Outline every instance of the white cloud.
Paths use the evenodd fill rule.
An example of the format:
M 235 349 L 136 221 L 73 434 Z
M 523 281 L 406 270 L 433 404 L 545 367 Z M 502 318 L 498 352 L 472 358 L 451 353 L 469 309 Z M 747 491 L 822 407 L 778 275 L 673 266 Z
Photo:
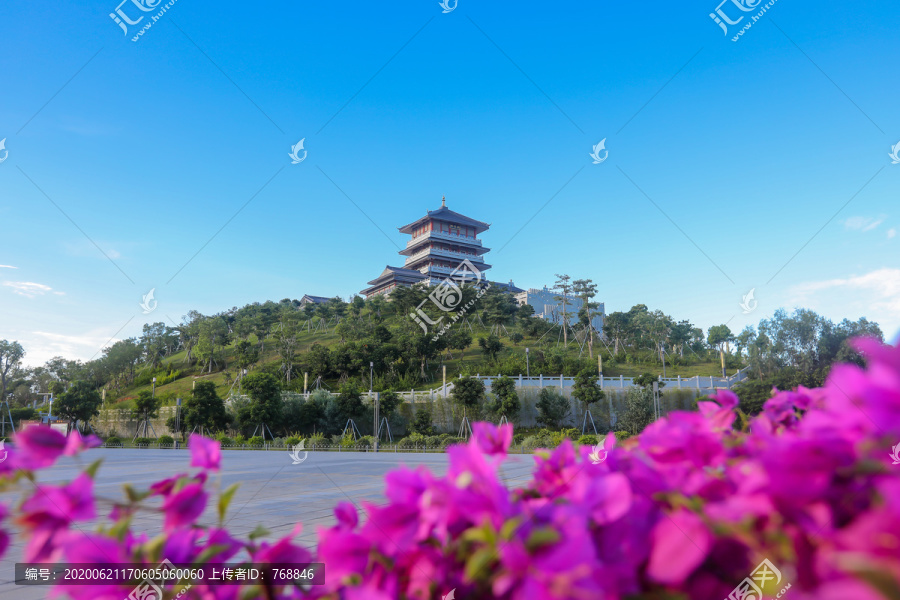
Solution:
M 7 287 L 11 287 L 14 293 L 30 298 L 33 298 L 38 295 L 42 295 L 47 292 L 52 291 L 51 287 L 46 285 L 32 282 L 24 282 L 4 281 L 3 285 Z
M 100 330 L 95 330 L 79 335 L 73 335 L 59 334 L 41 331 L 32 331 L 33 337 L 29 340 L 22 340 L 27 352 L 26 357 L 28 365 L 34 366 L 41 365 L 52 358 L 58 356 L 62 356 L 68 359 L 89 360 L 97 356 L 103 348 L 108 347 L 117 342 L 118 338 L 109 339 L 109 332 L 104 333 Z
M 17 269 L 17 267 L 8 265 L 0 265 L 0 268 L 6 268 L 13 269 Z
M 857 216 L 851 217 L 844 221 L 845 228 L 847 229 L 867 232 L 875 229 L 883 223 L 886 217 L 883 215 L 877 218 Z
M 892 228 L 887 231 L 887 238 L 890 239 L 894 238 L 896 236 L 897 232 L 896 228 Z
M 900 268 L 882 268 L 865 274 L 814 282 L 799 283 L 791 288 L 792 304 L 823 312 L 836 319 L 848 318 L 853 319 L 864 316 L 879 323 L 886 336 L 891 336 L 900 326 Z

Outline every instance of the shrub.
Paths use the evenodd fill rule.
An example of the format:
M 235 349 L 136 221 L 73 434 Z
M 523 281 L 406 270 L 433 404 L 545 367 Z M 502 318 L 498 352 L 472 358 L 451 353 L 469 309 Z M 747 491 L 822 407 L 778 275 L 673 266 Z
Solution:
M 284 440 L 285 445 L 290 447 L 292 448 L 300 443 L 300 442 L 302 438 L 301 438 L 297 436 L 290 436 Z
M 513 445 L 517 445 L 515 446 L 521 445 L 526 437 L 526 434 L 518 433 L 520 434 L 515 434 L 513 438 Z
M 239 445 L 243 444 L 246 442 L 246 438 L 243 434 L 239 434 L 234 437 L 234 442 Z
M 374 436 L 363 436 L 356 440 L 353 447 L 360 449 L 368 449 L 374 447 Z
M 425 443 L 426 447 L 431 448 L 439 448 L 442 444 L 442 440 L 440 436 L 426 436 Z
M 599 443 L 597 436 L 590 434 L 592 435 L 583 435 L 577 440 L 578 444 L 583 445 L 588 445 L 595 446 Z
M 173 437 L 168 435 L 163 435 L 159 437 L 158 442 L 159 447 L 169 447 L 173 446 L 175 441 Z
M 262 446 L 264 443 L 264 438 L 261 436 L 253 436 L 247 441 L 248 445 L 255 446 Z
M 464 439 L 451 436 L 441 440 L 440 447 L 445 450 L 450 446 L 465 443 Z
M 134 439 L 134 444 L 137 446 L 148 446 L 156 442 L 153 438 L 143 437 L 139 437 Z
M 122 441 L 119 437 L 113 436 L 106 438 L 105 445 L 108 446 L 120 446 L 122 445 Z
M 308 437 L 307 442 L 305 446 L 307 448 L 312 448 L 316 447 L 321 448 L 326 448 L 332 446 L 331 440 L 326 437 L 323 433 L 319 432 Z
M 616 430 L 615 435 L 617 442 L 627 440 L 631 435 L 629 432 L 625 431 L 617 431 Z
M 426 438 L 422 435 L 417 433 L 411 433 L 410 435 L 400 440 L 397 445 L 401 449 L 411 449 L 416 447 L 420 448 L 424 447 Z
M 228 437 L 223 435 L 223 436 L 217 438 L 217 439 L 220 443 L 223 446 L 229 446 L 234 445 L 235 441 Z

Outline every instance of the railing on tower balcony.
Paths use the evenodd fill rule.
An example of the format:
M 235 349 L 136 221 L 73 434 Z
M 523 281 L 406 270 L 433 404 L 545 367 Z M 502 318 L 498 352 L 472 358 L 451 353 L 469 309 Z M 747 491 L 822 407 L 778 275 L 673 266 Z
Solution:
M 467 259 L 476 265 L 484 262 L 482 257 L 438 248 L 426 248 L 408 257 L 407 258 L 405 264 L 410 265 L 423 257 L 431 255 L 435 256 L 448 257 L 463 260 Z
M 482 246 L 481 240 L 463 235 L 459 235 L 432 231 L 414 238 L 407 242 L 406 247 L 408 248 L 421 243 L 425 240 L 432 239 L 452 241 L 458 243 L 464 243 L 477 246 Z

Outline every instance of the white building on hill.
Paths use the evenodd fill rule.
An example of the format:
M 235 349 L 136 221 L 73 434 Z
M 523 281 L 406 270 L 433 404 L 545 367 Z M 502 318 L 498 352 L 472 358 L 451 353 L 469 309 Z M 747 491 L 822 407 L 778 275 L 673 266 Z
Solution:
M 562 295 L 558 292 L 551 290 L 545 286 L 541 289 L 531 289 L 515 294 L 515 298 L 520 306 L 527 304 L 534 308 L 535 316 L 554 323 L 561 323 L 563 316 L 563 306 L 561 301 L 556 299 Z M 569 325 L 577 323 L 578 317 L 578 312 L 582 306 L 582 298 L 570 294 L 566 296 L 568 302 L 565 309 Z M 602 333 L 605 311 L 605 303 L 599 303 L 599 307 L 595 310 L 592 322 L 595 330 Z

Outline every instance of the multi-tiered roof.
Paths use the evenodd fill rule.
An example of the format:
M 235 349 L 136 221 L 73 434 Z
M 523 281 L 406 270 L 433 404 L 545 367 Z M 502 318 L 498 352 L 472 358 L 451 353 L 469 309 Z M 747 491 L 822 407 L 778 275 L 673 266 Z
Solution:
M 452 274 L 466 260 L 481 273 L 490 268 L 489 264 L 485 263 L 483 257 L 490 249 L 483 246 L 478 235 L 489 229 L 490 225 L 450 210 L 443 197 L 441 207 L 398 229 L 402 233 L 412 235 L 406 246 L 399 254 L 405 256 L 404 268 L 388 266 L 377 279 L 369 282 L 370 287 L 360 292 L 368 297 L 389 292 L 399 285 L 411 285 L 422 282 L 435 283 Z

